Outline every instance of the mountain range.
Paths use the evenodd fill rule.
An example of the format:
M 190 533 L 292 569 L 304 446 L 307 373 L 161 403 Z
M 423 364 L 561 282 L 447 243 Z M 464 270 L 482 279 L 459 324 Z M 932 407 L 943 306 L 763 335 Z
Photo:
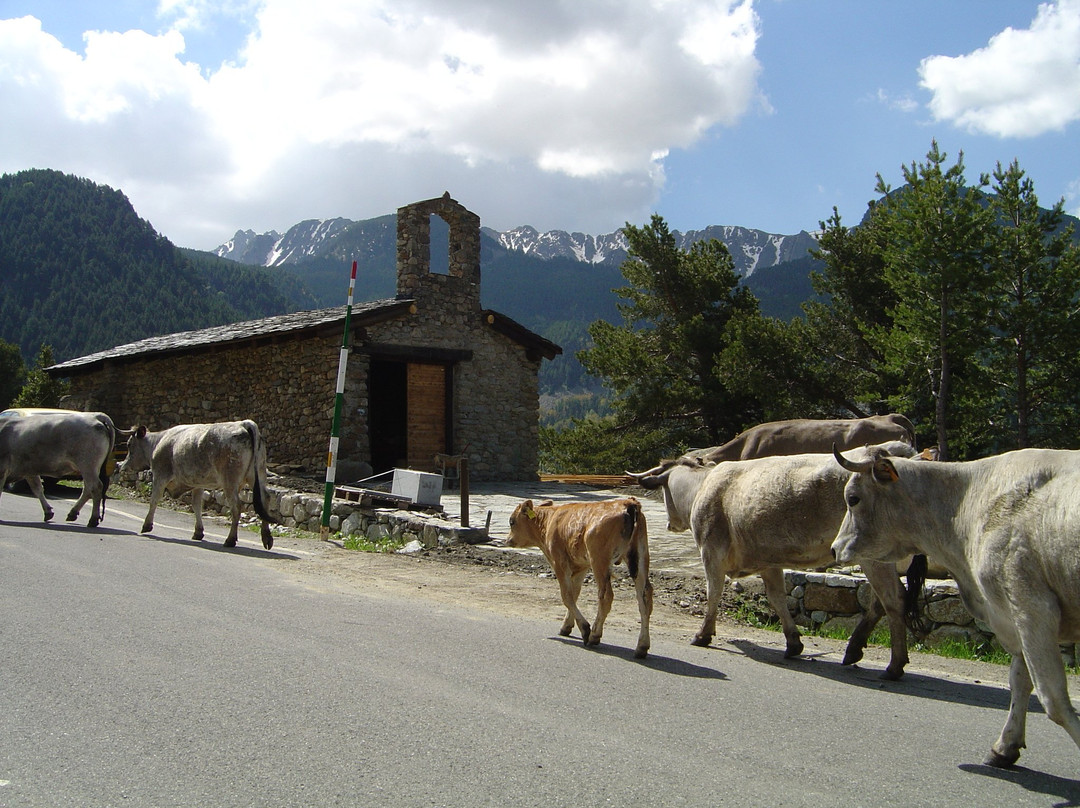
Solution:
M 258 234 L 251 230 L 240 231 L 213 251 L 217 256 L 247 264 L 270 267 L 299 263 L 340 253 L 343 243 L 354 248 L 359 244 L 385 242 L 377 249 L 369 251 L 369 255 L 385 255 L 386 242 L 396 238 L 394 214 L 358 222 L 342 218 L 303 221 L 282 234 L 275 231 Z M 622 231 L 599 235 L 557 230 L 542 232 L 531 226 L 523 225 L 508 231 L 500 232 L 487 227 L 480 229 L 491 250 L 501 249 L 541 260 L 565 259 L 586 264 L 619 266 L 626 259 L 628 243 Z M 736 270 L 746 279 L 759 270 L 806 257 L 809 250 L 816 249 L 818 241 L 806 230 L 793 235 L 783 235 L 737 226 L 711 226 L 702 230 L 672 231 L 678 247 L 685 250 L 698 241 L 716 239 L 724 243 L 733 257 Z

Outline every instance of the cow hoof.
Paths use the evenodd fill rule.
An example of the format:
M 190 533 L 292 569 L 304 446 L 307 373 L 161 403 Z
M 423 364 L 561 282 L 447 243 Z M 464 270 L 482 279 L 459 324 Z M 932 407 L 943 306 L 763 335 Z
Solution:
M 232 548 L 236 546 L 237 542 L 237 538 L 231 536 L 227 537 L 223 545 L 224 547 L 228 548 Z
M 1016 762 L 1020 755 L 1018 750 L 1004 755 L 999 753 L 992 748 L 990 753 L 984 761 L 984 765 L 990 766 L 996 768 L 1011 768 Z
M 153 522 L 149 522 L 143 524 L 140 530 L 140 533 L 144 534 L 148 533 L 152 530 L 153 526 Z
M 48 510 L 43 513 L 43 521 L 47 522 L 52 520 L 54 514 L 52 510 Z
M 86 524 L 90 528 L 95 528 L 99 525 L 99 521 L 97 518 L 93 518 Z
M 804 647 L 803 643 L 799 642 L 797 644 L 793 644 L 788 646 L 783 657 L 786 659 L 794 658 L 799 656 L 803 653 Z
M 647 658 L 649 649 L 646 645 L 646 647 L 640 647 L 636 649 L 634 654 L 635 658 L 639 659 L 643 659 Z
M 710 635 L 695 635 L 691 642 L 692 646 L 703 647 L 707 647 L 711 644 L 712 636 Z
M 845 654 L 842 663 L 842 665 L 846 666 L 855 664 L 862 660 L 864 654 L 862 649 L 853 649 L 849 648 Z
M 78 518 L 78 512 L 72 512 L 68 513 L 65 519 L 69 522 L 74 521 Z
M 898 671 L 895 671 L 888 667 L 880 674 L 880 679 L 886 681 L 897 681 L 902 677 L 904 672 L 902 668 Z
M 570 636 L 572 631 L 572 626 L 564 626 L 560 628 L 558 634 L 561 636 Z

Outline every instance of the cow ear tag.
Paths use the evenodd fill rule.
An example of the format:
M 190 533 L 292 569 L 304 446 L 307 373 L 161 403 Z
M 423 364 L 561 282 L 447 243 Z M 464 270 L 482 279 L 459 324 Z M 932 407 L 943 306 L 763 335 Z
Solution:
M 526 516 L 530 519 L 536 519 L 536 511 L 531 507 L 526 510 Z
M 876 479 L 881 482 L 896 482 L 899 478 L 894 466 L 890 461 L 884 459 L 875 464 L 873 473 Z

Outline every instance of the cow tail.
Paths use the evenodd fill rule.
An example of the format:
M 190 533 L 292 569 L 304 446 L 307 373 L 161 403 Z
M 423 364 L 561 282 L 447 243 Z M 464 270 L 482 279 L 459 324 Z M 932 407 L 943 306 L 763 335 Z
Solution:
M 257 427 L 251 420 L 243 422 L 252 442 L 252 461 L 254 468 L 252 489 L 253 493 L 253 506 L 256 513 L 264 522 L 276 524 L 276 520 L 271 517 L 265 504 L 266 493 L 263 487 L 263 470 L 265 466 L 265 446 Z
M 102 493 L 100 507 L 100 512 L 98 515 L 99 522 L 104 519 L 107 494 L 111 479 L 108 469 L 109 463 L 113 458 L 115 446 L 116 434 L 116 430 L 114 425 L 110 419 L 107 423 L 103 422 L 107 432 L 109 440 L 109 444 L 108 451 L 99 470 L 99 480 L 102 486 Z
M 636 581 L 639 573 L 640 561 L 638 549 L 638 543 L 633 540 L 639 521 L 642 517 L 640 506 L 637 502 L 632 502 L 627 505 L 624 515 L 623 537 L 629 544 L 627 555 L 628 570 L 630 577 Z
M 906 573 L 907 587 L 904 597 L 904 608 L 905 620 L 910 630 L 919 635 L 925 635 L 928 631 L 928 627 L 920 615 L 919 598 L 923 591 L 928 566 L 927 555 L 918 554 L 913 556 L 912 560 Z

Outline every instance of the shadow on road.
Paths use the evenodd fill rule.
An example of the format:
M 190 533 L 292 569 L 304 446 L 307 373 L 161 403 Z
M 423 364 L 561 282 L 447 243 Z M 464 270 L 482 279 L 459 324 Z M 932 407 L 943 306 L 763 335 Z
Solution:
M 643 660 L 635 659 L 634 648 L 611 645 L 603 642 L 599 645 L 585 647 L 579 638 L 578 639 L 560 636 L 548 638 L 565 645 L 577 645 L 587 652 L 625 659 L 664 672 L 687 677 L 724 680 L 728 678 L 725 674 L 715 669 L 696 665 L 683 660 L 657 655 L 652 652 Z
M 43 520 L 24 522 L 0 519 L 0 522 L 11 525 L 33 530 L 52 531 L 60 530 L 71 533 L 78 533 L 102 537 L 107 536 L 126 536 L 135 535 L 129 530 L 103 525 L 91 528 L 81 521 L 73 522 L 67 522 L 61 518 L 55 518 L 47 522 Z
M 846 666 L 815 658 L 822 655 L 805 655 L 799 658 L 785 659 L 782 650 L 763 647 L 747 640 L 735 639 L 725 643 L 735 648 L 716 647 L 718 651 L 741 654 L 761 663 L 783 667 L 850 685 L 878 690 L 887 690 L 895 693 L 965 705 L 1008 710 L 1010 695 L 1007 687 L 955 681 L 909 671 L 898 681 L 887 681 L 880 678 L 880 672 L 855 665 Z M 1032 695 L 1029 712 L 1042 712 L 1042 705 Z
M 1008 769 L 1001 769 L 979 764 L 962 764 L 957 767 L 965 772 L 995 778 L 1013 783 L 1030 792 L 1061 798 L 1066 801 L 1054 803 L 1055 808 L 1074 808 L 1080 805 L 1080 781 L 1068 779 L 1039 772 L 1019 766 Z
M 191 539 L 175 538 L 139 533 L 131 529 L 116 528 L 102 524 L 97 527 L 91 528 L 83 524 L 59 521 L 55 518 L 49 522 L 43 521 L 23 522 L 0 519 L 0 522 L 11 525 L 33 530 L 48 531 L 62 530 L 66 533 L 76 533 L 101 538 L 108 537 L 120 537 L 143 538 L 169 544 L 190 546 L 212 551 L 263 559 L 300 561 L 300 557 L 286 552 L 272 550 L 268 551 L 260 547 L 251 547 L 239 544 L 232 548 L 225 548 L 222 543 L 213 540 L 203 541 L 195 541 Z
M 239 544 L 231 548 L 227 548 L 220 541 L 209 540 L 197 541 L 190 539 L 158 536 L 151 533 L 144 534 L 138 533 L 132 533 L 132 535 L 168 544 L 189 546 L 211 551 L 257 558 L 276 560 L 287 560 L 300 561 L 299 556 L 273 550 L 266 550 L 260 547 L 251 547 Z

